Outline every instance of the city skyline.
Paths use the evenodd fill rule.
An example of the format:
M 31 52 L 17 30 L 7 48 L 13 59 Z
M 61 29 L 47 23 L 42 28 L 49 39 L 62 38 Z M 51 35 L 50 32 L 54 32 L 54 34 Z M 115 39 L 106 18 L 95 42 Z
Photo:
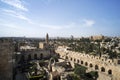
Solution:
M 120 22 L 120 1 L 118 0 L 90 0 L 92 1 L 88 0 L 41 0 L 37 1 L 33 0 L 0 0 L 0 37 L 19 37 L 23 36 L 30 37 L 44 37 L 47 32 L 51 37 L 55 37 L 59 36 L 68 37 L 71 35 L 76 36 L 74 37 L 88 36 L 95 35 L 99 35 L 101 34 L 107 36 L 120 36 L 120 31 L 119 33 L 120 27 L 119 28 Z

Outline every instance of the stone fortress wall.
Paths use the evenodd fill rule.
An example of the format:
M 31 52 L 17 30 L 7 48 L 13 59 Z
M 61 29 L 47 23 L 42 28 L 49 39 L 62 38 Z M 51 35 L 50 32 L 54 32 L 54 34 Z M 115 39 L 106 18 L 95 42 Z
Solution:
M 48 50 L 33 50 L 29 51 L 25 51 L 21 52 L 20 56 L 19 54 L 20 59 L 28 60 L 41 59 L 46 58 L 51 56 L 50 51 Z M 18 60 L 19 62 L 19 59 Z
M 72 65 L 75 63 L 77 63 L 81 65 L 85 66 L 90 70 L 94 70 L 98 71 L 100 75 L 103 75 L 104 73 L 104 77 L 107 76 L 105 77 L 109 77 L 107 78 L 103 78 L 103 76 L 98 80 L 120 80 L 120 64 L 119 66 L 116 62 L 118 61 L 116 60 L 112 61 L 111 59 L 107 59 L 103 57 L 100 58 L 100 57 L 87 54 L 83 53 L 75 52 L 67 50 L 67 47 L 60 46 L 56 49 L 56 53 L 60 55 L 60 57 L 73 63 Z

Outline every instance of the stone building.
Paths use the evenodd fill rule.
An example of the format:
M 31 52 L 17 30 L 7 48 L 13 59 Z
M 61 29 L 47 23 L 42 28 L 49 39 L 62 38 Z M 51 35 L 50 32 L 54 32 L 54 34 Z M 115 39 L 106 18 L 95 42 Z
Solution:
M 47 32 L 45 42 L 40 42 L 39 45 L 40 50 L 41 49 L 45 49 L 49 48 L 49 36 Z
M 25 51 L 21 52 L 20 58 L 22 59 L 20 60 L 24 60 L 26 61 L 29 60 L 27 61 L 32 60 L 40 60 L 45 58 L 49 58 L 51 55 L 50 51 L 44 50 L 33 50 L 31 51 Z
M 26 60 L 24 61 L 31 60 L 39 60 L 44 58 L 48 58 L 51 57 L 52 53 L 50 49 L 49 48 L 49 42 L 48 33 L 46 36 L 45 42 L 40 42 L 39 44 L 39 48 L 30 49 L 26 49 L 26 47 L 24 51 L 22 48 L 22 52 L 21 50 L 19 55 L 18 55 L 20 59 L 18 59 L 18 61 L 21 60 Z
M 94 36 L 91 36 L 90 39 L 93 40 L 100 40 L 104 39 L 104 36 L 102 35 L 98 35 Z
M 116 62 L 118 62 L 118 59 L 116 59 L 112 61 L 111 59 L 107 59 L 103 57 L 95 56 L 83 53 L 75 52 L 67 50 L 67 49 L 64 45 L 64 47 L 61 46 L 57 48 L 56 53 L 60 55 L 61 58 L 66 59 L 71 62 L 71 63 L 74 68 L 74 63 L 75 63 L 88 67 L 88 71 L 94 71 L 92 70 L 98 71 L 99 75 L 99 76 L 98 80 L 120 80 L 120 75 L 119 77 L 120 71 L 120 65 Z
M 39 48 L 42 49 L 48 49 L 49 48 L 49 44 L 48 44 L 44 42 L 40 42 L 39 44 Z

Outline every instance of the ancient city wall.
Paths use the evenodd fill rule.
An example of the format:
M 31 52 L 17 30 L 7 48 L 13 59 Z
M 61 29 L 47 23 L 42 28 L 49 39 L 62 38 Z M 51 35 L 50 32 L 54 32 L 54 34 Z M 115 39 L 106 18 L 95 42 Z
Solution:
M 37 50 L 39 51 L 32 50 L 34 51 L 27 51 L 21 52 L 21 56 L 20 54 L 21 58 L 24 58 L 25 60 L 32 59 L 40 59 L 48 57 L 52 56 L 51 55 L 49 50 Z
M 107 76 L 107 77 L 111 77 L 110 78 L 109 80 L 120 80 L 120 65 L 117 65 L 114 60 L 113 62 L 111 59 L 107 59 L 103 57 L 99 58 L 101 57 L 90 55 L 88 54 L 75 52 L 67 50 L 65 47 L 58 47 L 58 50 L 57 48 L 56 53 L 58 53 L 59 54 L 61 58 L 71 61 L 74 63 L 77 63 L 84 66 L 88 67 L 88 69 L 93 70 L 99 71 L 98 72 L 103 74 Z M 109 78 L 105 79 L 107 80 Z M 101 80 L 103 79 L 98 79 Z

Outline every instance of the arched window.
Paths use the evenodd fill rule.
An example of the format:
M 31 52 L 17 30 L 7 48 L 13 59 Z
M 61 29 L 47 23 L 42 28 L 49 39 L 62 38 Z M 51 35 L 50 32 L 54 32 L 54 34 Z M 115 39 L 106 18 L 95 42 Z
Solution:
M 59 56 L 61 55 L 57 54 L 58 57 L 61 57 Z
M 118 60 L 118 64 L 120 64 L 120 60 Z
M 71 60 L 72 62 L 72 57 Z
M 90 67 L 94 67 L 93 66 L 90 62 Z
M 77 60 L 77 63 L 79 63 L 79 60 Z
M 40 57 L 40 59 L 43 59 L 43 54 L 41 52 Z
M 85 62 L 85 66 L 88 66 L 88 64 L 89 63 Z
M 68 56 L 66 56 L 66 59 L 68 59 Z
M 98 65 L 95 65 L 95 70 L 98 70 Z
M 25 61 L 25 56 L 23 54 L 21 57 L 21 61 Z
M 105 72 L 105 68 L 103 67 L 101 67 L 101 72 Z
M 34 54 L 34 59 L 37 59 L 37 54 Z
M 108 74 L 112 74 L 112 70 L 108 70 Z
M 25 56 L 23 55 L 21 55 L 20 59 L 20 63 L 23 63 L 25 60 Z
M 74 62 L 76 62 L 76 59 L 74 59 Z
M 28 58 L 28 60 L 31 60 L 31 55 L 29 53 Z
M 81 61 L 81 64 L 83 64 L 83 61 Z

